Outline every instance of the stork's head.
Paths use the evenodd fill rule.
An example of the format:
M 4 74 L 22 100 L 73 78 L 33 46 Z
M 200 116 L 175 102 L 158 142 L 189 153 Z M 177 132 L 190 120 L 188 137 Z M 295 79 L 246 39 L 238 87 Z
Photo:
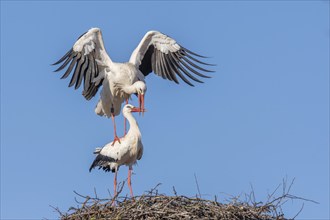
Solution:
M 134 83 L 134 85 L 135 91 L 138 96 L 139 103 L 139 107 L 142 111 L 143 113 L 144 109 L 144 96 L 147 90 L 147 88 L 146 84 L 142 81 L 138 81 Z

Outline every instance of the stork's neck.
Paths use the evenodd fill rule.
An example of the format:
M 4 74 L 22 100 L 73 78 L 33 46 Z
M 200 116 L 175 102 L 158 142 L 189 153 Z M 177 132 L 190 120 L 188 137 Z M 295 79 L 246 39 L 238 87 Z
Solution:
M 129 114 L 124 115 L 128 121 L 130 126 L 129 130 L 127 134 L 128 135 L 135 134 L 139 136 L 141 135 L 137 122 L 134 117 L 133 117 L 131 113 L 127 113 Z
M 136 89 L 134 84 L 131 85 L 123 86 L 122 89 L 126 94 L 131 94 L 136 93 Z

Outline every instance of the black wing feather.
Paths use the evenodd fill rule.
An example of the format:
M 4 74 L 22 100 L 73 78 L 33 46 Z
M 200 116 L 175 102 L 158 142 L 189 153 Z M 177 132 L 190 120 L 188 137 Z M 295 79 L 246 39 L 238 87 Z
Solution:
M 82 93 L 84 97 L 88 100 L 95 96 L 98 90 L 102 86 L 103 78 L 96 82 L 92 81 L 99 75 L 99 68 L 96 62 L 96 54 L 95 49 L 88 54 L 84 55 L 84 47 L 81 52 L 74 51 L 72 47 L 67 53 L 56 62 L 53 65 L 61 64 L 59 68 L 54 71 L 57 72 L 65 68 L 70 63 L 69 67 L 67 69 L 61 78 L 61 79 L 65 79 L 69 76 L 72 71 L 73 73 L 71 79 L 69 83 L 69 87 L 75 85 L 75 89 L 77 89 L 81 86 L 83 79 L 84 81 L 83 91 Z M 150 49 L 150 56 L 154 52 Z M 79 40 L 85 33 L 78 38 Z
M 92 73 L 94 67 L 94 63 L 91 57 L 91 55 L 89 55 L 88 58 L 89 65 L 86 72 L 85 71 L 84 77 L 85 75 L 84 80 L 84 90 L 87 90 L 88 89 L 90 84 L 91 84 L 91 77 L 93 77 L 94 73 Z
M 51 65 L 56 65 L 62 62 L 72 53 L 73 49 L 71 48 L 65 55 L 56 62 Z
M 76 63 L 76 62 L 79 57 L 80 56 L 75 55 L 75 56 L 72 61 L 70 65 L 63 76 L 62 75 L 61 79 L 64 79 L 68 77 L 71 72 L 73 68 Z
M 178 76 L 186 83 L 191 86 L 194 85 L 184 76 L 187 76 L 191 79 L 202 84 L 204 82 L 195 77 L 195 75 L 201 77 L 206 78 L 210 78 L 212 77 L 203 74 L 200 72 L 214 72 L 214 71 L 206 69 L 199 65 L 213 66 L 213 64 L 209 64 L 202 61 L 194 57 L 207 58 L 207 57 L 200 55 L 189 50 L 181 46 L 179 50 L 175 52 L 170 52 L 170 51 L 166 54 L 157 49 L 152 43 L 148 48 L 143 58 L 139 67 L 140 71 L 146 76 L 150 74 L 152 71 L 157 75 L 174 82 L 178 84 L 179 82 L 176 76 Z
M 186 57 L 178 54 L 180 57 L 181 58 L 183 59 L 189 64 L 195 68 L 205 72 L 213 72 L 215 71 L 205 69 L 197 65 L 191 61 Z M 205 77 L 204 75 L 203 77 Z
M 177 68 L 179 67 L 180 69 L 180 67 L 176 61 L 175 61 L 172 53 L 169 53 L 172 60 L 176 68 L 176 74 L 186 83 L 191 86 L 194 86 L 191 82 L 184 77 L 184 75 L 182 75 L 181 71 Z
M 193 80 L 200 83 L 204 83 L 192 75 L 182 66 L 182 62 L 176 57 L 178 55 L 174 53 L 174 58 L 176 61 L 176 62 L 178 69 L 179 69 L 186 75 Z
M 191 51 L 184 47 L 180 45 L 181 48 L 189 53 L 198 57 L 204 58 L 208 58 L 208 57 L 200 55 Z
M 142 61 L 140 66 L 139 67 L 140 71 L 144 73 L 146 73 L 146 75 L 147 75 L 152 72 L 152 57 L 154 57 L 154 46 L 152 45 L 150 45 L 144 56 L 144 59 Z
M 169 77 L 167 71 L 165 69 L 163 57 L 163 53 L 159 51 L 157 51 L 158 55 L 160 70 L 161 74 L 163 78 L 163 79 L 167 79 L 171 81 L 172 81 L 171 77 Z
M 163 68 L 162 69 L 164 72 L 166 76 L 166 78 L 170 80 L 171 81 L 173 81 L 173 77 L 172 77 L 171 73 L 168 68 L 165 56 L 167 54 L 161 53 L 160 52 L 161 56 L 162 66 Z
M 55 72 L 57 72 L 61 70 L 66 67 L 71 60 L 72 58 L 72 56 L 69 56 L 59 68 L 54 71 Z
M 89 60 L 86 56 L 86 58 L 81 70 L 81 73 L 83 73 L 83 74 L 79 74 L 78 77 L 75 87 L 75 89 L 78 89 L 80 86 L 82 82 L 83 78 L 86 78 L 86 72 L 89 66 Z
M 104 171 L 110 171 L 110 166 L 107 164 L 110 162 L 115 162 L 116 160 L 114 158 L 106 156 L 99 154 L 98 154 L 92 164 L 89 169 L 89 171 L 90 173 L 92 169 L 96 167 L 103 168 Z
M 169 56 L 168 54 L 164 54 L 165 60 L 164 58 L 165 62 L 165 66 L 167 69 L 169 73 L 169 74 L 175 83 L 179 84 L 179 80 L 178 82 L 175 71 L 171 63 L 171 59 L 170 61 Z
M 181 53 L 185 56 L 186 56 L 190 59 L 201 64 L 211 66 L 216 66 L 216 65 L 203 62 L 199 60 L 192 56 L 183 49 L 182 51 L 181 49 Z
M 178 54 L 176 54 L 177 58 L 179 61 L 178 63 L 181 64 L 183 64 L 184 68 L 185 67 L 191 72 L 199 76 L 206 78 L 210 78 L 211 77 L 202 74 L 198 72 L 192 68 L 180 58 Z
M 85 60 L 84 57 L 85 56 L 82 56 L 77 63 L 74 73 L 70 81 L 69 86 L 69 87 L 73 86 L 76 82 L 78 78 L 78 76 L 81 72 L 82 66 L 83 65 Z

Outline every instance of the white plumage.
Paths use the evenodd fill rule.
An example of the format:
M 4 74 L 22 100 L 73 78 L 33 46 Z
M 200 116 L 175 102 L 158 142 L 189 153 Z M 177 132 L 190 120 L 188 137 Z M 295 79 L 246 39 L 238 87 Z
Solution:
M 97 167 L 101 168 L 105 171 L 110 171 L 115 172 L 114 185 L 115 195 L 116 193 L 116 187 L 117 171 L 121 165 L 127 165 L 129 168 L 128 183 L 132 197 L 133 195 L 131 184 L 131 176 L 132 166 L 137 162 L 135 161 L 140 160 L 143 154 L 143 145 L 141 139 L 141 134 L 138 125 L 131 112 L 140 112 L 141 108 L 137 108 L 129 104 L 124 106 L 122 111 L 124 116 L 128 121 L 130 125 L 130 128 L 128 132 L 124 137 L 120 139 L 121 144 L 112 142 L 107 144 L 102 148 L 97 148 L 94 153 L 97 155 L 89 170 L 91 171 L 93 168 Z
M 144 95 L 147 89 L 145 82 L 145 76 L 152 72 L 160 76 L 165 79 L 179 83 L 177 76 L 189 85 L 194 86 L 186 77 L 198 82 L 203 83 L 194 76 L 208 78 L 210 77 L 200 73 L 200 71 L 207 72 L 214 72 L 201 67 L 196 64 L 210 65 L 199 60 L 195 57 L 200 57 L 205 58 L 181 46 L 172 38 L 157 31 L 151 31 L 147 32 L 131 55 L 129 62 L 125 63 L 117 63 L 112 61 L 105 49 L 100 28 L 92 28 L 80 37 L 79 37 L 71 49 L 58 61 L 54 65 L 62 63 L 60 67 L 54 71 L 59 71 L 69 65 L 62 78 L 67 78 L 75 67 L 70 81 L 69 86 L 75 85 L 75 89 L 79 88 L 84 79 L 83 96 L 88 100 L 95 96 L 99 88 L 103 85 L 100 99 L 95 110 L 98 115 L 103 116 L 112 117 L 113 121 L 115 116 L 119 114 L 123 102 L 128 100 L 131 94 L 138 94 L 140 109 L 144 109 Z M 115 127 L 114 123 L 115 140 L 118 140 Z

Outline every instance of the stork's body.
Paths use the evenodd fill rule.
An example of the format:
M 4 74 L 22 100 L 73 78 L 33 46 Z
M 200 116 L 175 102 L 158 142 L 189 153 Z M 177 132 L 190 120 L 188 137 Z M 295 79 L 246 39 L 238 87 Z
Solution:
M 139 98 L 144 95 L 146 88 L 144 81 L 139 80 L 144 78 L 142 73 L 137 69 L 130 63 L 116 63 L 112 62 L 107 64 L 105 62 L 103 65 L 111 66 L 111 71 L 105 71 L 105 74 L 102 88 L 100 98 L 96 106 L 95 111 L 96 114 L 102 116 L 111 117 L 114 125 L 114 129 L 115 141 L 120 141 L 117 135 L 116 131 L 116 127 L 114 117 L 120 114 L 121 108 L 122 103 L 126 100 L 126 105 L 130 96 L 130 95 L 135 93 L 139 94 Z M 126 118 L 125 120 L 125 135 L 126 133 Z M 142 103 L 143 106 L 143 100 Z
M 131 185 L 131 176 L 132 168 L 136 161 L 141 159 L 143 152 L 143 145 L 141 139 L 141 134 L 138 125 L 131 112 L 138 112 L 142 110 L 134 107 L 128 104 L 124 106 L 123 111 L 123 115 L 128 120 L 130 127 L 129 131 L 124 137 L 120 139 L 120 143 L 118 142 L 114 143 L 112 142 L 107 144 L 101 149 L 97 148 L 95 152 L 97 155 L 89 170 L 91 171 L 93 168 L 97 167 L 101 168 L 105 171 L 111 171 L 115 173 L 114 182 L 114 190 L 116 196 L 117 172 L 121 165 L 126 165 L 129 167 L 128 180 L 128 184 L 130 191 L 132 197 L 133 197 L 133 193 Z
M 100 86 L 103 86 L 100 100 L 97 105 L 95 111 L 98 115 L 110 117 L 114 120 L 114 117 L 120 113 L 122 103 L 129 98 L 131 94 L 138 94 L 140 109 L 144 109 L 144 95 L 146 91 L 145 77 L 152 72 L 165 79 L 179 83 L 177 76 L 181 78 L 186 83 L 192 86 L 194 85 L 185 77 L 188 77 L 197 82 L 203 83 L 195 75 L 206 78 L 210 77 L 200 73 L 200 71 L 207 72 L 214 72 L 201 67 L 197 64 L 210 65 L 199 60 L 195 57 L 203 57 L 181 46 L 173 39 L 157 31 L 151 31 L 147 32 L 131 55 L 129 62 L 123 63 L 116 63 L 111 60 L 105 49 L 100 28 L 92 28 L 80 37 L 74 45 L 55 65 L 62 63 L 62 65 L 55 71 L 59 71 L 69 65 L 62 78 L 67 78 L 75 66 L 69 86 L 75 85 L 76 90 L 82 83 L 82 79 L 84 79 L 84 85 L 83 96 L 88 100 L 95 96 Z M 119 140 L 117 136 L 114 122 L 115 140 Z
M 115 116 L 120 115 L 121 105 L 124 101 L 129 99 L 131 94 L 138 93 L 136 89 L 136 84 L 141 84 L 141 89 L 144 83 L 144 79 L 143 74 L 130 63 L 111 63 L 111 71 L 105 72 L 105 78 L 102 89 L 100 99 L 95 109 L 96 114 L 103 116 L 111 117 L 112 113 Z M 111 108 L 114 108 L 112 112 L 111 113 Z

